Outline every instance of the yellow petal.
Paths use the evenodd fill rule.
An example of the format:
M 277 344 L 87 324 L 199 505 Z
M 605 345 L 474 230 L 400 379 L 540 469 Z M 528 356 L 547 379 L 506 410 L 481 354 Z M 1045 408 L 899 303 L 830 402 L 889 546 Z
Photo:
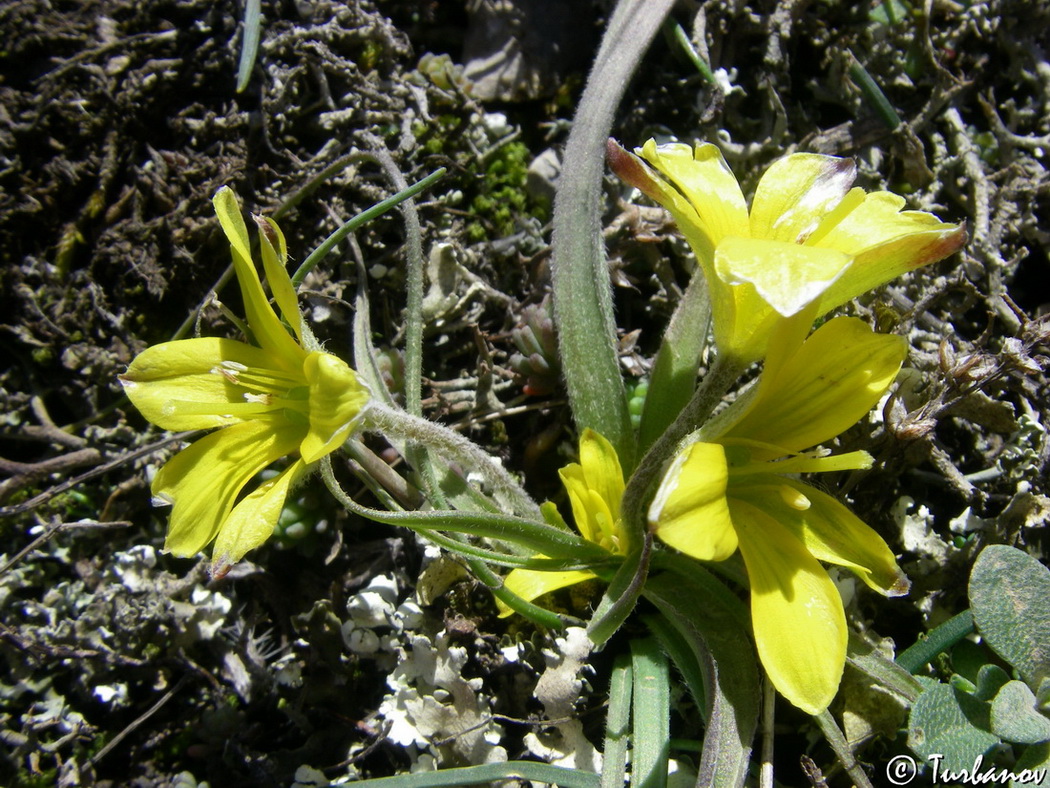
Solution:
M 706 253 L 698 256 L 702 266 L 709 272 L 713 244 L 707 234 L 694 207 L 685 196 L 642 159 L 620 147 L 615 141 L 610 139 L 607 143 L 607 161 L 610 167 L 619 178 L 637 189 L 672 213 L 678 226 L 694 249 L 707 249 Z M 650 144 L 655 146 L 655 142 L 650 139 Z
M 362 409 L 369 399 L 368 389 L 358 379 L 354 371 L 344 362 L 331 354 L 321 351 L 312 351 L 303 362 L 303 373 L 309 385 L 309 430 L 299 450 L 305 463 L 312 463 L 341 446 L 351 432 Z
M 301 431 L 290 427 L 275 429 L 266 421 L 254 420 L 232 425 L 204 437 L 179 453 L 161 468 L 151 486 L 154 496 L 174 503 L 164 549 L 180 557 L 193 556 L 213 540 L 232 509 L 239 493 L 253 476 L 281 457 L 293 453 L 301 439 Z
M 821 314 L 906 272 L 942 259 L 960 249 L 966 242 L 965 226 L 942 222 L 930 213 L 916 211 L 901 211 L 905 204 L 904 199 L 889 192 L 876 192 L 867 195 L 857 206 L 833 226 L 818 229 L 819 239 L 814 242 L 822 248 L 839 250 L 854 257 L 855 261 L 849 272 L 825 292 L 821 299 Z
M 271 536 L 283 509 L 289 492 L 308 471 L 308 466 L 299 459 L 275 477 L 264 482 L 237 504 L 222 524 L 217 535 L 213 551 L 212 576 L 221 576 L 234 564 L 241 560 L 246 553 L 262 544 Z
M 590 497 L 582 467 L 575 462 L 559 469 L 559 475 L 569 497 L 574 521 L 578 530 L 585 539 L 597 543 L 600 539 L 600 534 L 589 510 Z
M 295 289 L 286 268 L 287 255 L 285 238 L 277 223 L 268 217 L 253 216 L 259 228 L 261 257 L 268 284 L 285 322 L 290 325 L 301 345 L 303 336 L 302 325 L 302 318 Z
M 825 571 L 801 543 L 776 520 L 747 503 L 732 498 L 731 506 L 751 586 L 751 606 L 756 645 L 760 659 L 772 683 L 783 696 L 807 713 L 816 714 L 826 709 L 837 692 L 845 662 L 847 631 L 843 605 L 837 590 Z
M 523 599 L 530 602 L 543 595 L 596 577 L 593 573 L 582 570 L 549 572 L 523 569 L 513 569 L 506 577 L 504 581 L 504 587 Z M 500 612 L 499 617 L 506 617 L 514 612 L 497 598 L 496 602 Z
M 606 503 L 614 519 L 619 520 L 621 501 L 625 487 L 622 470 L 616 451 L 610 442 L 597 432 L 587 427 L 580 436 L 580 464 L 588 487 L 600 496 Z
M 751 284 L 760 298 L 782 316 L 787 317 L 798 313 L 802 308 L 815 300 L 846 270 L 850 263 L 850 256 L 834 250 L 802 246 L 797 244 L 770 240 L 727 237 L 717 247 L 715 255 L 715 270 L 719 278 L 729 286 Z
M 848 192 L 856 174 L 856 166 L 852 160 L 808 153 L 799 153 L 782 158 L 773 163 L 763 175 L 756 190 L 750 214 L 752 237 L 796 244 L 803 243 L 816 230 L 825 214 L 835 207 Z
M 730 170 L 717 146 L 705 143 L 696 145 L 694 149 L 679 143 L 657 145 L 654 140 L 648 140 L 641 150 L 641 155 L 668 180 L 673 187 L 685 197 L 688 209 L 677 200 L 670 204 L 660 202 L 674 214 L 679 226 L 693 247 L 702 265 L 712 257 L 715 247 L 727 236 L 749 237 L 751 233 L 747 206 L 736 178 Z
M 844 567 L 854 571 L 872 589 L 886 596 L 901 596 L 908 592 L 910 584 L 884 540 L 872 529 L 836 499 L 811 486 L 795 480 L 786 478 L 778 480 L 780 485 L 787 486 L 808 500 L 809 506 L 803 510 L 785 504 L 778 488 L 748 488 L 747 500 L 783 524 L 806 548 L 818 560 Z
M 781 319 L 794 316 L 817 304 L 825 290 L 849 268 L 851 259 L 840 252 L 775 241 L 727 237 L 715 249 L 714 267 L 716 280 L 710 282 L 713 326 L 719 350 L 732 355 L 746 363 L 765 356 L 770 337 L 776 334 Z
M 726 500 L 728 470 L 724 449 L 718 444 L 695 443 L 679 455 L 666 473 L 649 509 L 648 520 L 651 529 L 660 540 L 684 553 L 700 560 L 720 561 L 729 557 L 737 549 L 737 537 Z
M 305 352 L 295 341 L 278 319 L 263 291 L 259 276 L 251 257 L 249 238 L 236 196 L 229 187 L 222 187 L 214 196 L 213 203 L 218 219 L 231 245 L 232 258 L 242 294 L 248 324 L 260 346 L 274 354 L 273 363 L 288 368 L 297 368 L 302 362 Z
M 258 348 L 234 340 L 214 338 L 195 338 L 159 344 L 148 348 L 136 357 L 120 380 L 129 399 L 148 421 L 167 430 L 206 429 L 236 423 L 241 418 L 221 412 L 222 403 L 243 405 L 245 389 L 234 382 L 239 371 L 265 369 L 272 366 L 272 355 Z M 202 414 L 179 408 L 179 403 L 215 404 L 216 413 Z M 271 393 L 280 394 L 275 388 Z M 255 387 L 257 392 L 265 390 Z
M 622 471 L 615 449 L 602 435 L 590 429 L 585 429 L 580 438 L 580 462 L 570 464 L 559 469 L 559 475 L 568 494 L 576 527 L 585 538 L 615 552 L 620 540 L 619 526 L 620 508 L 624 487 Z
M 761 441 L 794 452 L 820 444 L 836 436 L 860 420 L 879 400 L 893 381 L 907 352 L 907 344 L 903 337 L 877 334 L 858 318 L 837 317 L 824 324 L 787 358 L 772 349 L 756 396 L 746 414 L 722 435 L 722 439 L 740 439 Z M 769 458 L 759 453 L 754 459 Z

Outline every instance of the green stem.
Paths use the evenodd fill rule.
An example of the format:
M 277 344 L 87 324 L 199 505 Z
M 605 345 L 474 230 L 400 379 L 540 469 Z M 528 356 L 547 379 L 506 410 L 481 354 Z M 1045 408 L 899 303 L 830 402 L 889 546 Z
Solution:
M 477 473 L 490 485 L 494 496 L 504 498 L 509 505 L 508 511 L 513 511 L 533 519 L 542 520 L 542 514 L 539 507 L 513 477 L 476 444 L 443 425 L 383 405 L 373 401 L 363 413 L 363 419 L 366 427 L 387 435 L 424 444 L 429 449 L 445 455 L 461 465 L 463 471 Z
M 863 768 L 856 759 L 843 733 L 829 711 L 825 710 L 814 717 L 828 742 L 834 750 L 839 761 L 848 774 L 856 788 L 874 788 Z
M 418 490 L 411 485 L 385 461 L 378 457 L 357 438 L 351 438 L 343 447 L 350 458 L 360 466 L 361 472 L 357 474 L 379 500 L 389 509 L 418 509 L 424 502 Z
M 422 307 L 424 292 L 424 279 L 421 228 L 414 202 L 410 196 L 404 199 L 400 207 L 405 225 L 406 277 L 405 360 L 405 395 L 406 411 L 415 416 L 421 416 L 422 346 L 423 324 Z M 401 195 L 407 193 L 410 187 L 382 141 L 374 135 L 369 134 L 365 136 L 373 147 L 376 158 L 386 175 Z
M 488 587 L 494 596 L 515 612 L 546 628 L 558 631 L 565 630 L 566 623 L 556 614 L 519 597 L 504 586 L 503 579 L 489 568 L 487 564 L 480 560 L 468 557 L 467 561 L 473 574 Z
M 950 648 L 962 639 L 975 631 L 972 613 L 970 610 L 965 610 L 929 632 L 924 639 L 918 641 L 897 656 L 896 663 L 912 674 L 916 674 L 939 654 Z
M 361 226 L 392 209 L 405 200 L 410 198 L 429 188 L 446 174 L 446 168 L 441 168 L 415 184 L 360 213 L 334 232 L 307 257 L 292 277 L 293 286 L 298 287 L 309 273 L 328 253 L 338 243 Z
M 386 511 L 363 506 L 352 499 L 335 479 L 330 460 L 327 456 L 320 464 L 322 477 L 329 490 L 342 506 L 353 513 L 371 520 L 397 526 L 407 527 L 425 534 L 436 531 L 461 532 L 484 538 L 496 539 L 518 545 L 550 558 L 563 558 L 589 565 L 609 562 L 610 556 L 606 551 L 576 534 L 553 527 L 544 523 L 504 514 L 484 512 L 467 512 L 451 510 L 407 511 Z

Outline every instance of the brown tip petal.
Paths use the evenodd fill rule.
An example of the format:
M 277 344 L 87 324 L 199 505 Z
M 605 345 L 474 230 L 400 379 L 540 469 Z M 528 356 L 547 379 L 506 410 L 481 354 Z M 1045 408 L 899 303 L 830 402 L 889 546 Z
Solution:
M 278 237 L 272 226 L 268 223 L 264 217 L 253 213 L 251 216 L 257 226 L 260 233 L 266 236 L 267 239 L 275 249 L 280 246 Z
M 893 585 L 886 593 L 886 597 L 898 597 L 907 595 L 910 591 L 911 581 L 903 572 L 899 572 L 896 580 Z
M 611 170 L 624 182 L 638 189 L 647 196 L 657 201 L 661 200 L 662 192 L 657 185 L 650 170 L 638 157 L 624 149 L 614 139 L 608 138 L 606 145 L 606 159 Z
M 217 581 L 225 578 L 232 568 L 234 564 L 230 562 L 228 556 L 224 555 L 222 556 L 214 557 L 211 565 L 209 569 L 209 573 L 211 581 Z
M 960 250 L 969 240 L 965 221 L 961 221 L 955 230 L 942 236 L 939 240 L 927 248 L 925 258 L 921 264 L 935 262 L 943 259 Z

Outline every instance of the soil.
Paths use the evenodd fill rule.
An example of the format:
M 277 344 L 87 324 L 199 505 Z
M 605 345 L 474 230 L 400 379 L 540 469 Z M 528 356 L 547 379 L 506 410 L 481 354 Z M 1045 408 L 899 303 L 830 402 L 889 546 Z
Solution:
M 523 477 L 538 499 L 560 497 L 556 468 L 570 459 L 576 441 L 554 354 L 531 366 L 519 344 L 523 331 L 553 342 L 548 297 L 551 183 L 540 164 L 557 161 L 611 5 L 603 1 L 474 0 L 470 3 L 264 0 L 261 46 L 243 91 L 236 88 L 244 28 L 239 5 L 198 0 L 8 0 L 0 6 L 0 358 L 0 506 L 0 783 L 7 785 L 288 785 L 408 772 L 430 756 L 446 767 L 472 762 L 448 744 L 407 745 L 390 738 L 391 715 L 380 713 L 401 631 L 376 628 L 394 646 L 371 653 L 348 646 L 348 604 L 378 577 L 391 579 L 397 605 L 412 597 L 434 556 L 413 533 L 360 520 L 337 509 L 318 484 L 298 495 L 293 525 L 222 580 L 208 580 L 206 563 L 163 555 L 165 510 L 151 508 L 147 479 L 176 448 L 123 400 L 117 377 L 138 352 L 180 331 L 236 335 L 237 289 L 219 285 L 229 255 L 209 201 L 220 185 L 233 187 L 245 208 L 278 219 L 299 261 L 344 222 L 396 191 L 373 153 L 382 145 L 410 184 L 443 166 L 449 174 L 417 200 L 432 272 L 423 391 L 428 416 L 457 426 Z M 967 224 L 971 241 L 959 256 L 895 282 L 845 309 L 911 341 L 908 390 L 841 441 L 877 454 L 879 468 L 840 490 L 900 555 L 914 582 L 911 596 L 890 602 L 861 595 L 850 611 L 856 626 L 905 648 L 929 628 L 964 608 L 967 573 L 981 545 L 1007 542 L 1043 559 L 1047 549 L 1047 378 L 1050 176 L 1050 7 L 1024 2 L 750 2 L 681 2 L 673 14 L 723 81 L 712 87 L 670 35 L 656 38 L 620 110 L 613 134 L 630 148 L 651 137 L 717 141 L 748 192 L 769 162 L 796 149 L 857 158 L 862 186 L 906 193 L 911 207 Z M 501 745 L 512 759 L 532 756 L 527 734 L 543 727 L 543 708 L 530 693 L 553 641 L 526 625 L 499 619 L 487 592 L 464 574 L 428 593 L 417 631 L 465 651 L 463 671 L 503 719 Z M 693 264 L 668 217 L 609 176 L 605 222 L 626 376 L 642 380 Z M 400 385 L 405 229 L 395 210 L 357 230 L 305 280 L 307 315 L 330 350 L 349 356 L 354 293 L 368 284 L 374 332 L 395 388 Z M 616 640 L 591 664 L 594 674 L 578 706 L 590 741 L 600 742 L 602 697 Z M 781 719 L 801 732 L 778 751 L 778 778 L 803 785 L 798 759 L 813 722 L 787 707 Z M 909 537 L 898 507 L 905 496 L 927 510 L 925 541 Z M 809 752 L 832 786 L 846 784 L 827 749 Z M 674 718 L 682 738 L 697 738 L 696 716 L 683 698 Z M 567 612 L 586 617 L 586 592 L 557 599 Z M 864 753 L 891 751 L 890 736 L 872 734 Z

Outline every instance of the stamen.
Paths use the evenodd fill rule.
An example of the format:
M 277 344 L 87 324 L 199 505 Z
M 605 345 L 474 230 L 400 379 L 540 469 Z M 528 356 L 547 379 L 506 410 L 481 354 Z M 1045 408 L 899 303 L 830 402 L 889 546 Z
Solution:
M 210 369 L 210 373 L 224 377 L 226 381 L 234 385 L 239 385 L 239 381 L 236 372 L 216 366 Z
M 212 403 L 172 400 L 164 406 L 165 412 L 182 416 L 193 416 L 198 415 L 237 419 L 257 418 L 276 409 L 271 405 L 258 402 L 216 402 Z
M 874 458 L 865 451 L 857 451 L 834 455 L 822 449 L 815 449 L 804 453 L 785 456 L 771 460 L 750 462 L 746 461 L 736 464 L 730 463 L 728 471 L 731 479 L 738 480 L 743 477 L 774 474 L 783 476 L 806 473 L 819 473 L 869 469 L 873 466 Z
M 783 485 L 778 490 L 780 497 L 789 507 L 798 511 L 804 511 L 810 508 L 811 504 L 810 500 L 803 494 L 799 491 L 787 485 Z
M 724 447 L 742 447 L 756 449 L 773 454 L 776 456 L 788 456 L 793 453 L 789 449 L 773 444 L 756 440 L 745 438 L 726 437 L 718 440 Z

